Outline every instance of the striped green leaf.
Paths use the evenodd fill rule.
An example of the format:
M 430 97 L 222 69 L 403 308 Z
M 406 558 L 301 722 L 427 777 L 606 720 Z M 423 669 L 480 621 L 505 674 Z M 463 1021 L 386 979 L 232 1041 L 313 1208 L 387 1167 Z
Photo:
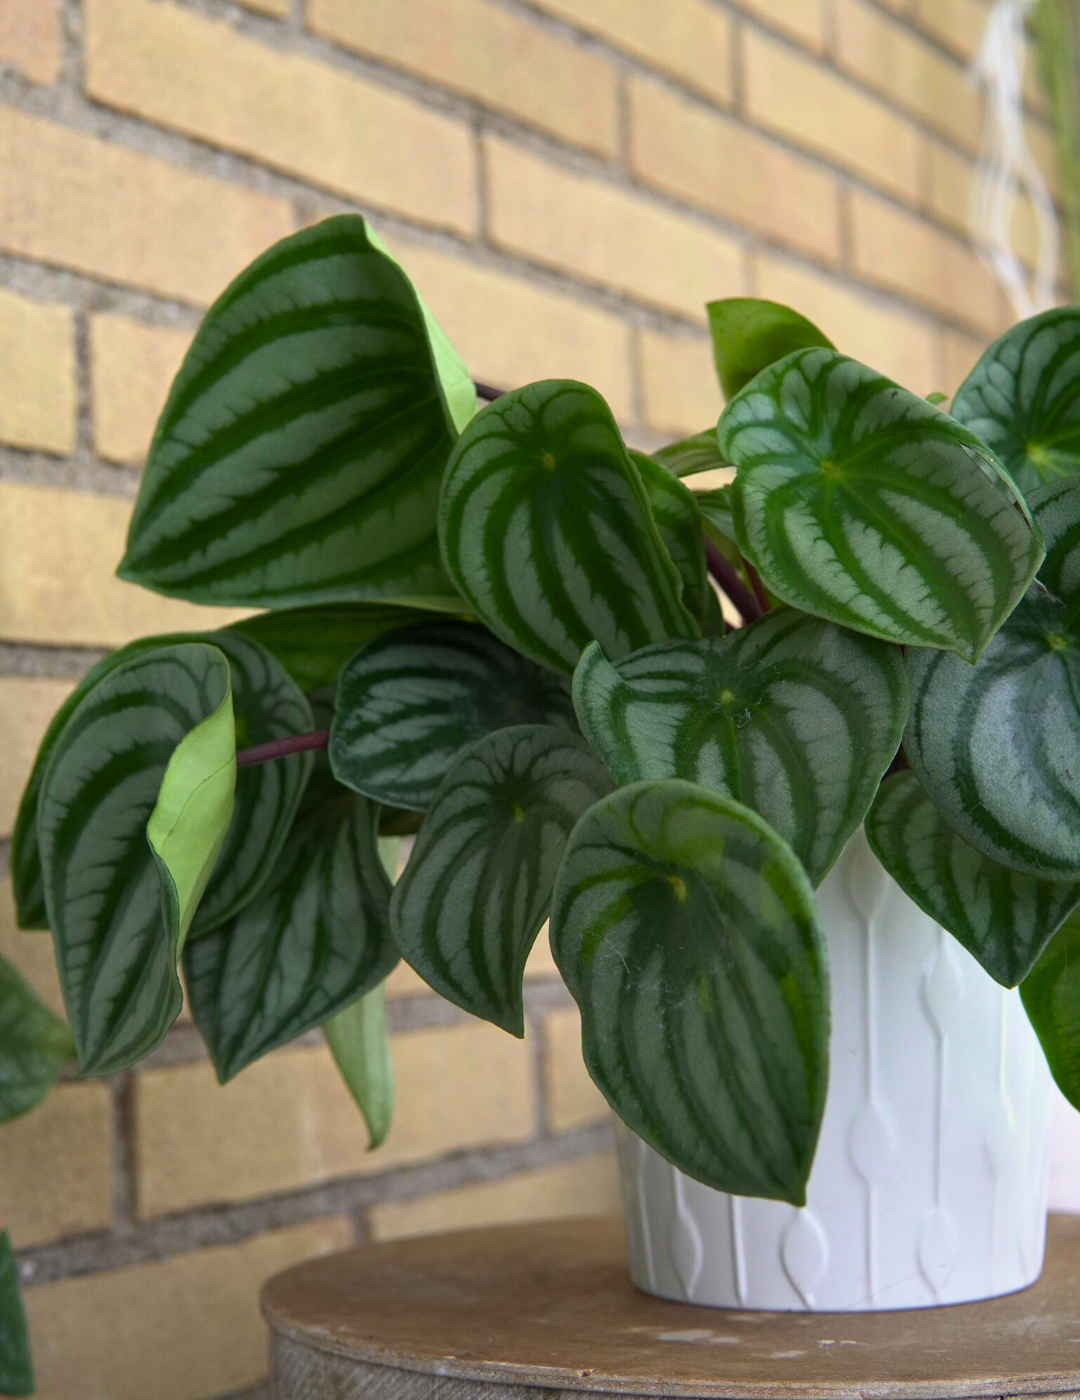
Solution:
M 899 649 L 790 609 L 780 609 L 722 639 L 658 644 L 611 664 L 595 644 L 584 653 L 574 679 L 574 700 L 583 731 L 620 785 L 647 779 L 680 778 L 722 792 L 759 813 L 790 845 L 817 886 L 863 819 L 900 742 L 908 710 L 907 682 Z
M 360 650 L 343 669 L 338 686 L 330 743 L 330 763 L 339 781 L 381 803 L 400 808 L 425 811 L 455 759 L 478 738 L 509 725 L 538 723 L 577 728 L 569 688 L 561 677 L 538 666 L 507 647 L 483 627 L 467 622 L 444 621 L 419 624 L 376 639 Z
M 645 454 L 631 450 L 629 455 L 639 471 L 648 495 L 654 520 L 666 549 L 682 580 L 682 602 L 704 631 L 711 623 L 719 607 L 709 582 L 703 545 L 701 517 L 695 495 L 667 470 Z
M 1080 478 L 1060 478 L 1029 493 L 1028 502 L 1031 512 L 1044 536 L 1046 555 L 1038 575 L 1039 581 L 1067 606 L 1066 612 L 1070 620 L 1080 611 Z
M 832 351 L 812 349 L 795 353 L 769 368 L 728 405 L 719 423 L 720 442 L 739 469 L 731 494 L 740 547 L 774 595 L 799 608 L 864 633 L 905 644 L 951 650 L 974 661 L 1023 594 L 1043 556 L 1020 495 L 985 447 L 948 415 L 871 370 Z
M 1065 623 L 1065 606 L 1033 587 L 995 637 L 975 667 L 949 654 L 911 649 L 907 655 L 912 707 L 903 746 L 911 767 L 951 827 L 970 844 L 997 863 L 1040 879 L 1080 881 L 1080 630 Z
M 26 1320 L 19 1288 L 18 1270 L 8 1232 L 0 1230 L 0 1395 L 26 1395 L 34 1392 L 34 1374 Z
M 699 433 L 668 445 L 652 454 L 655 460 L 675 476 L 680 478 L 720 468 L 730 468 L 731 464 L 720 452 L 715 428 L 709 428 Z
M 394 937 L 405 960 L 444 998 L 520 1037 L 524 1034 L 522 979 L 530 949 L 549 911 L 553 884 L 567 838 L 582 813 L 613 786 L 601 762 L 584 741 L 566 730 L 540 725 L 518 725 L 487 735 L 460 757 L 446 777 L 422 825 L 416 844 L 390 904 Z
M 999 456 L 1024 494 L 1054 478 L 1080 473 L 1080 307 L 1058 307 L 1030 318 L 1011 328 L 986 350 L 955 396 L 951 415 L 976 433 Z
M 229 666 L 221 651 L 200 642 L 160 647 L 130 659 L 101 680 L 74 709 L 52 750 L 41 786 L 37 820 L 48 921 L 53 933 L 57 965 L 82 1072 L 104 1074 L 128 1066 L 157 1045 L 180 1010 L 182 995 L 176 969 L 182 938 L 180 906 L 163 893 L 156 860 L 147 841 L 147 829 L 171 758 L 183 738 L 231 702 Z M 221 806 L 214 806 L 219 821 L 202 832 L 207 862 L 224 836 Z M 198 772 L 186 775 L 197 786 Z
M 193 1016 L 222 1083 L 260 1056 L 321 1024 L 379 984 L 399 961 L 389 933 L 388 910 L 390 884 L 377 850 L 378 807 L 334 782 L 323 754 L 319 755 L 289 835 L 259 896 L 230 921 L 185 947 L 183 964 Z
M 584 1057 L 591 1076 L 626 1125 L 687 1174 L 720 1190 L 802 1204 L 825 1101 L 828 1061 L 828 980 L 824 942 L 811 886 L 791 849 L 758 815 L 718 792 L 670 779 L 621 788 L 589 809 L 573 830 L 558 877 L 552 904 L 551 937 L 555 960 L 582 1013 Z
M 792 352 L 811 347 L 833 348 L 832 343 L 816 326 L 796 311 L 775 302 L 751 298 L 730 298 L 712 302 L 707 305 L 716 368 L 724 396 L 729 401 L 762 370 Z
M 453 594 L 440 564 L 435 525 L 439 481 L 453 444 L 454 430 L 417 294 L 396 262 L 374 246 L 360 216 L 340 216 L 299 232 L 275 245 L 239 276 L 208 312 L 173 386 L 153 439 L 119 574 L 156 591 L 205 603 L 282 607 L 334 601 L 435 596 Z
M 1037 1034 L 1055 1082 L 1073 1107 L 1080 1109 L 1080 915 L 1074 913 L 1056 934 L 1032 970 L 1021 984 L 1020 993 L 1027 1015 Z
M 737 538 L 732 510 L 730 485 L 703 492 L 694 492 L 700 516 L 725 539 L 733 543 L 737 543 Z
M 1006 987 L 1014 987 L 1026 977 L 1050 938 L 1080 900 L 1080 884 L 1041 880 L 992 862 L 953 831 L 912 772 L 903 770 L 886 779 L 866 821 L 866 832 L 870 845 L 890 875 L 916 904 L 957 938 L 993 978 Z
M 596 638 L 613 657 L 668 636 L 696 637 L 699 627 L 681 601 L 681 581 L 653 519 L 648 494 L 624 446 L 610 409 L 596 391 L 574 381 L 541 381 L 505 395 L 480 412 L 461 435 L 444 475 L 439 510 L 440 541 L 449 573 L 481 621 L 516 650 L 555 670 L 572 671 L 583 648 Z
M 75 1057 L 75 1047 L 68 1025 L 43 1004 L 8 959 L 0 958 L 0 1122 L 6 1122 L 32 1109 L 46 1096 L 60 1070 Z
M 374 1150 L 385 1140 L 392 1123 L 395 1095 L 394 1071 L 385 1015 L 385 985 L 380 984 L 323 1022 L 323 1029 L 333 1057 L 345 1083 L 364 1118 L 369 1134 L 369 1150 Z

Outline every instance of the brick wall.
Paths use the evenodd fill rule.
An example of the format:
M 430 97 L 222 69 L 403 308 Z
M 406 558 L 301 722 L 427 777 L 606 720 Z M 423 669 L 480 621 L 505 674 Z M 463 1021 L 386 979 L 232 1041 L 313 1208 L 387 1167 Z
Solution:
M 46 719 L 100 651 L 146 631 L 223 621 L 223 614 L 158 598 L 112 578 L 151 425 L 202 309 L 247 261 L 287 231 L 342 209 L 363 211 L 402 258 L 480 380 L 506 386 L 549 375 L 580 376 L 605 393 L 631 440 L 646 447 L 714 422 L 720 405 L 703 324 L 705 299 L 747 292 L 794 303 L 847 350 L 919 391 L 952 390 L 1009 312 L 963 232 L 980 108 L 963 75 L 986 11 L 976 0 L 256 0 L 0 0 L 0 843 L 9 832 L 20 789 Z M 274 1054 L 219 1090 L 192 1026 L 182 1020 L 143 1068 L 103 1082 L 64 1082 L 41 1110 L 0 1130 L 0 1193 L 22 1263 L 42 1396 L 53 1400 L 195 1400 L 256 1387 L 265 1365 L 255 1288 L 267 1273 L 317 1250 L 456 1224 L 610 1208 L 616 1200 L 608 1125 L 579 1060 L 576 1014 L 541 949 L 529 969 L 525 1043 L 456 1013 L 402 969 L 393 978 L 390 1014 L 401 1106 L 387 1146 L 367 1155 L 359 1123 L 318 1036 Z M 48 936 L 14 931 L 7 880 L 0 880 L 0 948 L 59 1007 Z M 1031 140 L 1050 176 L 1049 141 L 1032 97 Z M 1022 213 L 1017 236 L 1030 259 L 1033 223 Z

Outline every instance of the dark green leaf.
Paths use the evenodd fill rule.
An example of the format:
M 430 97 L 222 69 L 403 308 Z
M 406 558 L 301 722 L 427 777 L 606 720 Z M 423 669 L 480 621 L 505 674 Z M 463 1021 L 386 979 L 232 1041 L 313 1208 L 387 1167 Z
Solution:
M 722 468 L 730 468 L 731 464 L 720 452 L 715 428 L 709 428 L 699 433 L 668 445 L 652 454 L 654 459 L 674 475 L 680 478 Z
M 891 876 L 917 905 L 954 935 L 996 981 L 1009 988 L 1018 984 L 1028 973 L 1049 939 L 1080 899 L 1080 884 L 1040 880 L 996 864 L 967 843 L 948 825 L 913 773 L 905 770 L 886 778 L 866 822 L 866 833 L 872 849 Z
M 790 308 L 770 301 L 750 298 L 732 298 L 712 302 L 707 305 L 716 367 L 724 397 L 729 400 L 763 369 L 792 352 L 811 347 L 833 348 L 831 341 L 807 319 Z
M 1028 497 L 1029 508 L 1044 536 L 1046 556 L 1037 576 L 1046 588 L 1067 605 L 1067 614 L 1071 619 L 1076 613 L 1080 604 L 1080 479 L 1069 477 L 1056 480 L 1031 492 Z
M 390 902 L 394 937 L 406 961 L 444 998 L 520 1037 L 524 1034 L 522 983 L 525 964 L 536 936 L 549 911 L 553 883 L 568 835 L 582 813 L 613 786 L 601 762 L 582 739 L 562 729 L 526 724 L 488 734 L 465 753 L 449 771 L 422 826 L 413 853 Z
M 392 1123 L 395 1094 L 394 1070 L 385 1021 L 385 986 L 380 984 L 327 1020 L 323 1027 L 332 1054 L 344 1081 L 363 1115 L 369 1134 L 369 1150 L 375 1150 L 385 1139 Z
M 730 485 L 708 491 L 694 493 L 700 515 L 706 521 L 726 539 L 737 544 L 737 539 L 732 511 Z
M 731 499 L 741 549 L 775 595 L 795 606 L 861 632 L 910 645 L 948 649 L 974 661 L 1025 591 L 1043 557 L 1021 497 L 986 448 L 948 415 L 859 363 L 827 350 L 805 350 L 774 365 L 728 405 L 719 423 L 721 446 L 738 465 Z
M 439 513 L 440 540 L 449 572 L 481 621 L 516 650 L 553 669 L 571 672 L 585 646 L 595 638 L 614 657 L 668 636 L 697 636 L 700 629 L 680 600 L 681 582 L 653 520 L 648 495 L 605 401 L 586 385 L 564 380 L 539 382 L 502 396 L 476 416 L 460 438 L 444 476 Z
M 590 1073 L 624 1123 L 681 1170 L 719 1190 L 803 1203 L 826 1095 L 829 1020 L 826 954 L 812 889 L 793 852 L 759 816 L 717 792 L 671 779 L 623 787 L 588 810 L 571 835 L 552 899 L 551 936 L 555 960 L 582 1013 L 584 1056 Z
M 61 1068 L 75 1057 L 75 1046 L 67 1024 L 41 1002 L 15 968 L 5 958 L 0 958 L 0 1122 L 5 1122 L 30 1110 L 46 1096 Z
M 20 1294 L 17 1266 L 7 1230 L 0 1232 L 0 1394 L 25 1395 L 33 1393 L 34 1387 L 33 1366 L 24 1310 Z
M 1074 913 L 1057 933 L 1020 987 L 1021 998 L 1028 1016 L 1038 1036 L 1055 1082 L 1073 1107 L 1080 1109 L 1080 915 Z
M 629 455 L 640 473 L 648 494 L 654 519 L 663 542 L 682 580 L 682 602 L 703 628 L 713 609 L 715 596 L 709 583 L 703 546 L 701 517 L 695 495 L 668 471 L 645 454 L 631 450 Z
M 452 595 L 440 563 L 434 526 L 439 484 L 454 436 L 418 298 L 398 264 L 374 246 L 359 215 L 331 218 L 279 242 L 240 275 L 208 312 L 173 386 L 152 443 L 120 575 L 163 593 L 202 602 L 272 607 L 395 597 L 423 606 L 426 595 Z

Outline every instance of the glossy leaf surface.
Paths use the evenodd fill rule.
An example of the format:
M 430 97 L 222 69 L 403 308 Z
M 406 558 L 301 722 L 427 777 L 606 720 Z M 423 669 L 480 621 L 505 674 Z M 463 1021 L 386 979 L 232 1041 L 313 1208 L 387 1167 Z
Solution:
M 729 400 L 763 369 L 792 352 L 809 347 L 833 348 L 830 340 L 805 317 L 788 307 L 771 301 L 751 298 L 731 298 L 707 303 L 716 367 L 724 397 Z
M 551 938 L 555 960 L 582 1013 L 584 1057 L 591 1076 L 624 1122 L 684 1172 L 722 1191 L 778 1198 L 802 1205 L 824 1105 L 828 1060 L 828 984 L 825 949 L 811 886 L 792 851 L 758 815 L 716 792 L 677 780 L 623 787 L 591 808 L 571 833 L 552 903 Z
M 282 240 L 242 273 L 208 312 L 176 379 L 152 442 L 120 576 L 167 594 L 207 603 L 281 607 L 336 601 L 451 594 L 439 558 L 434 526 L 439 482 L 454 439 L 416 292 L 395 262 L 372 245 L 361 217 L 340 215 Z
M 1057 933 L 1020 987 L 1022 1001 L 1042 1047 L 1055 1082 L 1073 1107 L 1080 1109 L 1080 915 L 1074 913 Z
M 791 846 L 816 886 L 862 821 L 900 742 L 907 714 L 908 690 L 899 649 L 785 608 L 725 637 L 656 645 L 611 664 L 596 645 L 585 651 L 575 676 L 574 698 L 582 728 L 619 785 L 646 779 L 680 778 L 720 791 L 758 812 Z
M 719 424 L 721 446 L 738 465 L 731 499 L 740 544 L 769 590 L 790 604 L 853 629 L 900 643 L 951 650 L 974 661 L 1026 589 L 1041 561 L 1042 551 L 1018 493 L 981 443 L 945 413 L 858 363 L 825 349 L 799 352 L 771 367 L 727 407 Z
M 891 876 L 917 905 L 955 936 L 995 980 L 1008 988 L 1024 980 L 1052 935 L 1080 899 L 1080 883 L 1042 881 L 993 862 L 953 831 L 911 771 L 903 771 L 886 778 L 866 822 L 866 833 L 872 849 Z
M 43 1004 L 12 964 L 0 957 L 0 1122 L 5 1122 L 30 1110 L 46 1096 L 61 1068 L 75 1057 L 74 1041 L 66 1023 Z
M 593 389 L 570 380 L 539 382 L 505 395 L 478 414 L 461 436 L 444 476 L 439 513 L 440 540 L 450 575 L 481 621 L 510 646 L 553 670 L 572 671 L 583 648 L 594 638 L 614 657 L 666 636 L 698 636 L 698 625 L 680 600 L 681 581 L 654 523 L 646 489 L 626 450 L 607 404 Z
M 1071 620 L 1080 610 L 1080 478 L 1061 478 L 1029 493 L 1028 504 L 1044 536 L 1046 555 L 1038 575 L 1039 581 L 1067 606 L 1065 615 Z
M 677 477 L 681 478 L 721 468 L 730 468 L 731 464 L 720 452 L 715 428 L 710 428 L 699 433 L 668 445 L 652 454 L 655 460 Z
M 8 1233 L 5 1229 L 0 1234 L 0 1394 L 15 1395 L 32 1394 L 34 1389 L 34 1375 L 26 1320 L 19 1287 L 18 1267 L 12 1250 Z
M 703 545 L 701 517 L 695 495 L 667 470 L 645 454 L 631 451 L 630 455 L 644 482 L 656 524 L 663 542 L 682 580 L 682 602 L 702 628 L 711 614 L 714 595 L 709 584 Z
M 341 1075 L 364 1118 L 369 1134 L 369 1150 L 374 1150 L 385 1140 L 392 1123 L 395 1094 L 394 1070 L 385 1016 L 385 986 L 380 984 L 324 1022 L 323 1029 L 333 1057 Z
M 737 544 L 737 539 L 731 503 L 731 487 L 721 487 L 705 492 L 696 492 L 695 497 L 701 517 L 727 540 Z
M 553 884 L 567 838 L 581 814 L 613 786 L 604 766 L 581 738 L 564 730 L 532 724 L 502 729 L 476 742 L 451 768 L 427 815 L 390 905 L 395 940 L 406 961 L 444 998 L 520 1037 L 524 1034 L 522 979 L 529 951 L 549 911 Z

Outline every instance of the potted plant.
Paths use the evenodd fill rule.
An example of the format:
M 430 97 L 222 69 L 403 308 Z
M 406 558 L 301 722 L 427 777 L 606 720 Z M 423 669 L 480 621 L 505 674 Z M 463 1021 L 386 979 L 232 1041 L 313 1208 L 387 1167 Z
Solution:
M 206 314 L 155 431 L 120 575 L 172 597 L 263 610 L 221 631 L 140 639 L 90 670 L 49 728 L 25 793 L 11 850 L 20 924 L 50 929 L 81 1073 L 112 1073 L 154 1049 L 181 1008 L 181 961 L 193 1015 L 221 1079 L 319 1024 L 378 1139 L 386 1130 L 390 1097 L 380 986 L 400 955 L 449 1000 L 520 1036 L 525 958 L 549 912 L 553 955 L 582 1012 L 585 1063 L 618 1116 L 634 1278 L 658 1292 L 735 1305 L 881 1307 L 982 1296 L 1031 1282 L 1040 1265 L 1045 1209 L 1047 1078 L 1015 986 L 1065 1094 L 1080 1103 L 1080 983 L 1070 961 L 1080 889 L 1080 688 L 1077 684 L 1080 312 L 1057 310 L 1014 329 L 986 353 L 947 413 L 843 355 L 805 318 L 771 303 L 738 299 L 708 308 L 726 407 L 718 427 L 649 456 L 628 449 L 602 396 L 573 380 L 527 384 L 479 408 L 473 380 L 399 265 L 360 218 L 345 215 L 286 238 L 251 265 Z M 379 841 L 415 831 L 415 848 L 395 887 L 380 860 Z M 736 468 L 731 487 L 696 494 L 680 479 L 723 464 Z M 725 624 L 714 583 L 747 625 Z M 955 1071 L 926 1078 L 927 1048 Z M 853 1196 L 838 1164 L 846 1156 L 862 1183 Z

